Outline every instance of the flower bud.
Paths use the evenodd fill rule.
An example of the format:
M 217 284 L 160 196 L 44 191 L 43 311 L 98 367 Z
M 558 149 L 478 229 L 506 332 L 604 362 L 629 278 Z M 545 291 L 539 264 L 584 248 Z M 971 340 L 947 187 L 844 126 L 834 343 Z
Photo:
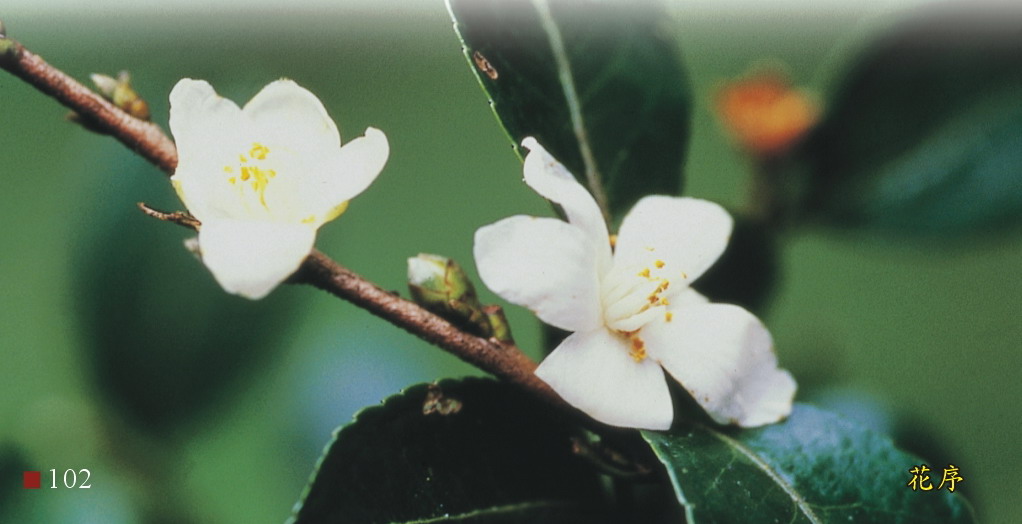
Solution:
M 118 80 L 105 74 L 92 73 L 90 78 L 100 94 L 105 98 L 109 100 L 112 100 L 114 92 L 118 85 Z
M 90 78 L 96 86 L 99 94 L 119 108 L 137 118 L 144 120 L 150 120 L 150 114 L 148 105 L 131 86 L 130 74 L 126 71 L 121 71 L 116 79 L 102 74 L 91 74 Z
M 454 261 L 442 256 L 427 254 L 421 254 L 408 259 L 408 283 L 411 296 L 416 303 L 459 326 L 469 330 L 478 335 L 488 337 L 492 336 L 492 329 L 482 306 L 479 302 L 473 286 L 462 268 Z
M 513 338 L 511 334 L 510 327 L 502 308 L 496 305 L 488 305 L 483 308 L 483 311 L 486 315 L 487 320 L 492 332 L 492 337 L 503 343 L 513 343 Z
M 7 59 L 15 60 L 18 56 L 18 47 L 13 40 L 9 39 L 4 36 L 0 36 L 0 60 Z

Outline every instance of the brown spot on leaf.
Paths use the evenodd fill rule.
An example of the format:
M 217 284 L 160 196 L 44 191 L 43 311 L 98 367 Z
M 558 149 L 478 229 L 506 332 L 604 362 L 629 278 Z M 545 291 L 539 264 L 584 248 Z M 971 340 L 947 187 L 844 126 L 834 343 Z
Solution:
M 492 80 L 496 80 L 500 76 L 498 72 L 486 58 L 477 50 L 473 52 L 472 58 L 474 62 L 479 70 Z
M 430 384 L 423 405 L 422 411 L 424 415 L 429 415 L 435 413 L 442 416 L 446 416 L 458 413 L 462 407 L 462 402 L 456 399 L 444 396 L 443 392 L 439 386 L 435 384 Z

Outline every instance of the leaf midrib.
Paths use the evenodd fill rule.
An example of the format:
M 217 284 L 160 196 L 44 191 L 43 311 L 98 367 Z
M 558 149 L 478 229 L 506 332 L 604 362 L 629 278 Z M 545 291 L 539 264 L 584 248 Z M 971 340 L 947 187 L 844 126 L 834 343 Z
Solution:
M 558 27 L 552 15 L 547 0 L 532 0 L 551 48 L 558 71 L 558 75 L 568 107 L 574 134 L 578 142 L 580 152 L 583 162 L 587 184 L 606 221 L 610 221 L 608 201 L 602 182 L 599 170 L 589 142 L 581 109 L 579 94 L 575 85 L 568 58 L 566 49 Z
M 780 486 L 796 505 L 801 512 L 814 524 L 822 524 L 823 520 L 815 514 L 810 506 L 809 502 L 800 496 L 793 486 L 777 473 L 768 463 L 763 460 L 750 449 L 746 447 L 740 442 L 714 429 L 703 426 L 703 429 L 713 436 L 741 453 L 760 469 L 773 481 Z

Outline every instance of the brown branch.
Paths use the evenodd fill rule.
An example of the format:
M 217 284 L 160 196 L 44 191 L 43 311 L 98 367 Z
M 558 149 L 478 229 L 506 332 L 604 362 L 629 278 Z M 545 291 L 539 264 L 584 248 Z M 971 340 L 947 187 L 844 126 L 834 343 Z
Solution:
M 536 364 L 517 347 L 465 333 L 447 321 L 414 303 L 386 291 L 337 263 L 315 249 L 289 282 L 309 284 L 355 304 L 424 340 L 444 349 L 472 365 L 522 387 L 528 391 L 559 406 L 568 406 L 553 390 L 534 375 Z M 18 42 L 0 36 L 0 67 L 22 79 L 90 121 L 96 128 L 113 136 L 168 174 L 172 174 L 177 164 L 177 153 L 175 145 L 158 126 L 132 117 L 26 49 Z M 184 213 L 162 213 L 139 203 L 140 209 L 150 216 L 195 229 L 199 222 Z
M 509 381 L 520 385 L 547 400 L 563 405 L 561 398 L 533 373 L 537 365 L 516 346 L 472 335 L 461 330 L 446 320 L 408 300 L 382 289 L 340 265 L 315 249 L 290 281 L 310 284 L 355 304 L 428 342 L 443 348 L 471 364 Z
M 115 106 L 88 88 L 26 49 L 18 42 L 8 38 L 0 38 L 0 67 L 33 86 L 40 91 L 52 97 L 88 121 L 88 125 L 108 133 L 169 175 L 173 173 L 177 163 L 177 155 L 175 145 L 157 125 L 133 117 Z

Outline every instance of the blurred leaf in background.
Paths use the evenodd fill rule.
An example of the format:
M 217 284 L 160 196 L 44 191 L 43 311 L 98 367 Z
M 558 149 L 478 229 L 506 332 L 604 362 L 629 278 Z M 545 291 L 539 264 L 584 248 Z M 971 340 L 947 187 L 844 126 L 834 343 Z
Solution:
M 769 303 L 782 275 L 779 265 L 778 241 L 770 225 L 741 216 L 736 216 L 734 227 L 726 249 L 719 260 L 692 285 L 696 290 L 717 302 L 735 304 L 757 313 L 762 312 Z
M 804 168 L 807 187 L 802 205 L 806 216 L 828 224 L 899 234 L 947 239 L 949 235 L 981 234 L 1018 224 L 1022 217 L 1022 43 L 1022 9 L 1020 5 L 954 2 L 921 8 L 908 15 L 859 52 L 833 92 L 826 117 L 793 158 L 796 171 Z
M 292 319 L 293 304 L 283 292 L 263 301 L 252 301 L 229 295 L 214 282 L 195 257 L 186 251 L 181 239 L 195 234 L 146 217 L 135 206 L 123 205 L 135 195 L 144 195 L 148 186 L 164 183 L 151 173 L 140 160 L 120 152 L 105 162 L 112 173 L 118 173 L 119 183 L 92 185 L 101 189 L 94 194 L 81 196 L 92 202 L 82 207 L 89 209 L 89 221 L 82 226 L 73 246 L 76 289 L 76 311 L 80 316 L 89 363 L 100 391 L 136 427 L 152 435 L 179 432 L 196 417 L 206 414 L 238 380 L 265 362 L 269 352 L 286 346 L 285 327 Z M 184 206 L 169 199 L 165 204 L 176 210 Z

